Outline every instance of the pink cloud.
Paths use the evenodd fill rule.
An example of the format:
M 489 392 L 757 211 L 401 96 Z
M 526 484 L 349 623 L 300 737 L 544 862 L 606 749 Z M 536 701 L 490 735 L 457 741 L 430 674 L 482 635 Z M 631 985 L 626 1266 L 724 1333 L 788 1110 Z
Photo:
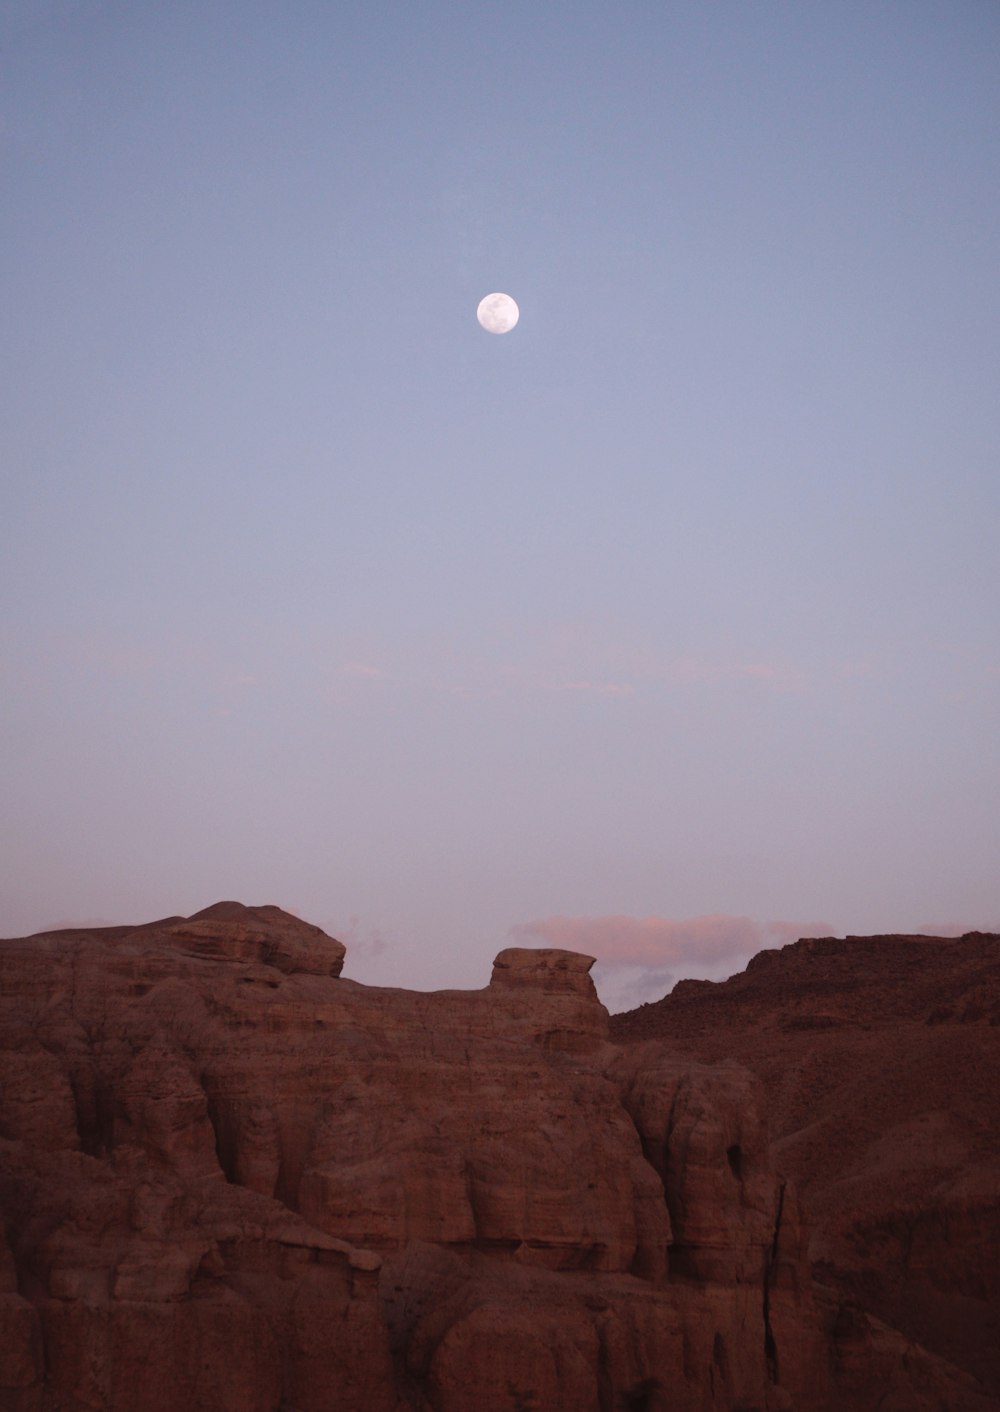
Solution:
M 544 945 L 591 954 L 604 966 L 625 966 L 660 971 L 669 966 L 714 965 L 775 946 L 780 946 L 805 935 L 829 935 L 832 929 L 825 923 L 799 923 L 783 921 L 760 923 L 747 916 L 712 914 L 683 919 L 656 916 L 640 917 L 617 915 L 594 917 L 554 916 L 516 925 L 511 930 L 512 937 L 522 945 Z
M 600 696 L 625 700 L 644 695 L 678 691 L 745 690 L 784 693 L 806 690 L 810 682 L 801 667 L 780 658 L 733 655 L 697 649 L 687 653 L 669 653 L 628 624 L 568 622 L 534 626 L 515 624 L 487 631 L 475 647 L 440 637 L 409 644 L 407 649 L 363 642 L 345 646 L 330 688 L 340 701 L 338 687 L 391 678 L 404 689 L 431 689 L 475 701 L 505 695 L 561 694 L 565 696 Z M 386 666 L 375 665 L 385 658 Z
M 741 687 L 774 692 L 800 691 L 809 685 L 803 669 L 780 658 L 725 655 L 699 650 L 680 654 L 665 654 L 655 642 L 625 623 L 564 622 L 488 633 L 475 654 L 458 650 L 454 644 L 441 643 L 423 658 L 424 678 L 430 685 L 471 696 L 505 693 L 568 693 L 628 697 L 651 692 Z

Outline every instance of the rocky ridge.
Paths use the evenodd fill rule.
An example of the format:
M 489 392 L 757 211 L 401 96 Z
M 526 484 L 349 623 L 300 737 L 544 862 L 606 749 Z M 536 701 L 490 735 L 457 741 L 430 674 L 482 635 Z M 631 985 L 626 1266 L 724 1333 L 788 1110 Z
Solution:
M 871 1377 L 887 1379 L 900 1408 L 982 1412 L 993 1405 L 960 1370 L 829 1293 L 815 1303 L 796 1191 L 773 1159 L 760 1080 L 728 1054 L 705 1058 L 656 1039 L 614 1044 L 584 957 L 555 950 L 501 952 L 486 989 L 424 993 L 369 987 L 342 978 L 343 946 L 278 908 L 225 904 L 140 927 L 52 933 L 0 945 L 0 1405 L 9 1411 L 211 1412 L 528 1412 L 863 1410 Z

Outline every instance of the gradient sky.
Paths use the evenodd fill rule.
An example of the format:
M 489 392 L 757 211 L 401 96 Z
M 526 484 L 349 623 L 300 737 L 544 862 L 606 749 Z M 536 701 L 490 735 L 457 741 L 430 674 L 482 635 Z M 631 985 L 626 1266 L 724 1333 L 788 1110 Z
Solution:
M 609 1004 L 660 994 L 678 974 L 729 974 L 751 951 L 808 933 L 1000 927 L 1000 12 L 995 0 L 760 0 L 751 3 L 380 0 L 7 0 L 0 8 L 3 714 L 0 934 L 20 934 L 63 923 L 144 921 L 229 898 L 290 908 L 348 943 L 347 976 L 420 988 L 484 985 L 496 950 L 517 943 L 590 949 Z M 494 338 L 475 323 L 478 300 L 504 289 L 521 305 L 518 329 Z

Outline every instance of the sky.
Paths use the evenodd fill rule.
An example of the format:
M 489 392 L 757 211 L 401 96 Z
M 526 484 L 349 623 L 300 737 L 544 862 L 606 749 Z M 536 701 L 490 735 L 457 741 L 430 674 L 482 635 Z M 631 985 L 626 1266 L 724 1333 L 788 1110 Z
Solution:
M 0 934 L 189 914 L 223 898 L 286 907 L 345 941 L 351 978 L 421 989 L 482 986 L 505 945 L 562 945 L 597 956 L 597 986 L 612 1009 L 658 997 L 681 975 L 727 976 L 757 950 L 805 935 L 1000 928 L 1000 17 L 995 0 L 622 0 L 395 0 L 171 0 L 5 0 L 0 6 L 0 663 Z M 478 300 L 496 290 L 518 301 L 518 327 L 499 337 L 476 324 Z

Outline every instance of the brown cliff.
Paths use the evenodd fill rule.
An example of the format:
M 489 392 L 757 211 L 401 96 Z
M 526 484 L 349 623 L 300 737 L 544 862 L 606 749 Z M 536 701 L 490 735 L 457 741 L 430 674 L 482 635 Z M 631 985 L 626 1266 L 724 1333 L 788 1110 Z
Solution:
M 65 932 L 0 943 L 0 1407 L 15 1412 L 97 1409 L 157 1412 L 368 1412 L 569 1412 L 863 1408 L 851 1389 L 890 1368 L 906 1407 L 986 1409 L 956 1371 L 887 1328 L 859 1335 L 852 1304 L 834 1307 L 837 1359 L 814 1302 L 796 1193 L 772 1163 L 760 1084 L 745 1067 L 656 1042 L 614 1045 L 584 957 L 560 951 L 503 951 L 486 990 L 427 994 L 371 988 L 341 978 L 342 946 L 280 910 L 227 904 L 142 927 Z
M 809 1252 L 821 1302 L 832 1310 L 842 1377 L 877 1384 L 872 1368 L 899 1365 L 904 1342 L 936 1358 L 926 1377 L 944 1408 L 964 1406 L 958 1386 L 947 1392 L 950 1365 L 970 1375 L 994 1407 L 1000 1400 L 1000 936 L 972 933 L 957 939 L 904 936 L 808 940 L 754 957 L 744 972 L 723 983 L 681 982 L 663 1001 L 611 1019 L 612 1035 L 625 1042 L 660 1039 L 675 1053 L 709 1063 L 737 1062 L 758 1075 L 765 1098 L 774 1162 L 796 1185 L 811 1232 Z

